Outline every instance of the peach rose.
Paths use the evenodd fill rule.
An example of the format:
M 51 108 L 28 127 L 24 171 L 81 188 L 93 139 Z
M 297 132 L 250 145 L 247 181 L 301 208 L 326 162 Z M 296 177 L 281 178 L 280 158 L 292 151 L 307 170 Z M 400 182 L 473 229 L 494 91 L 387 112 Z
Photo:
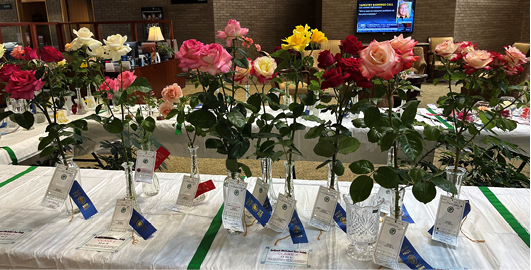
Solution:
M 391 45 L 394 49 L 399 51 L 402 52 L 410 51 L 414 48 L 413 47 L 419 42 L 414 40 L 411 37 L 403 38 L 403 34 L 400 34 L 400 36 L 395 36 L 393 40 L 390 41 Z
M 505 59 L 507 60 L 508 64 L 512 66 L 525 64 L 527 59 L 526 58 L 524 54 L 518 49 L 516 47 L 508 46 L 509 47 L 505 47 L 506 54 Z
M 173 108 L 174 108 L 172 103 L 165 101 L 160 105 L 158 109 L 160 114 L 164 116 L 165 117 L 170 113 Z
M 459 46 L 451 41 L 448 40 L 436 46 L 435 51 L 435 52 L 437 55 L 446 59 L 448 59 L 452 58 L 458 47 Z
M 463 58 L 465 62 L 465 68 L 470 69 L 470 68 L 477 69 L 490 69 L 489 65 L 493 60 L 492 56 L 491 55 L 488 51 L 482 50 L 478 50 L 467 53 Z
M 163 89 L 161 93 L 162 97 L 165 102 L 173 103 L 174 102 L 183 96 L 181 87 L 176 83 L 173 84 L 168 86 Z
M 397 54 L 391 45 L 389 41 L 378 42 L 374 40 L 364 49 L 359 52 L 360 57 L 362 60 L 361 70 L 363 76 L 369 79 L 375 76 L 379 77 L 385 80 L 391 79 L 394 75 L 401 71 L 400 70 L 396 71 L 397 67 L 401 60 L 400 55 Z

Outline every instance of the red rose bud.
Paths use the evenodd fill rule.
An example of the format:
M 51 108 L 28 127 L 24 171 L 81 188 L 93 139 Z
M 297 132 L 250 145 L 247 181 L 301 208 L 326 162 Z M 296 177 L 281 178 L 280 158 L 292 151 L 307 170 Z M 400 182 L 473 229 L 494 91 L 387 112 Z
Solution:
M 318 67 L 324 69 L 332 65 L 336 62 L 336 59 L 334 57 L 330 52 L 330 50 L 327 50 L 320 52 L 317 61 L 318 59 Z
M 337 67 L 339 68 L 333 68 L 329 70 L 323 74 L 323 78 L 326 80 L 321 83 L 321 89 L 333 88 L 338 86 L 344 83 L 350 76 L 348 73 L 342 73 L 341 68 Z
M 64 58 L 61 52 L 60 52 L 56 49 L 55 48 L 50 46 L 46 46 L 40 50 L 41 54 L 41 60 L 45 62 L 58 62 L 63 60 Z
M 346 39 L 341 41 L 341 45 L 339 45 L 341 52 L 348 53 L 352 55 L 356 55 L 363 48 L 363 44 L 354 36 L 350 35 L 345 38 Z
M 36 54 L 36 49 L 33 49 L 29 47 L 25 47 L 24 50 L 24 59 L 29 62 L 30 61 L 36 59 L 38 59 L 37 52 Z

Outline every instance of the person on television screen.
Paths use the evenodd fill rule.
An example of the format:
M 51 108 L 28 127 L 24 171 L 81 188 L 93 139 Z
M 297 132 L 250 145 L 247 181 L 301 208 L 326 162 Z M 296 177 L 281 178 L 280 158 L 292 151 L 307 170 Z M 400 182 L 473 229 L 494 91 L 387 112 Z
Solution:
M 409 4 L 405 2 L 402 2 L 399 6 L 397 12 L 397 18 L 410 18 L 409 8 Z

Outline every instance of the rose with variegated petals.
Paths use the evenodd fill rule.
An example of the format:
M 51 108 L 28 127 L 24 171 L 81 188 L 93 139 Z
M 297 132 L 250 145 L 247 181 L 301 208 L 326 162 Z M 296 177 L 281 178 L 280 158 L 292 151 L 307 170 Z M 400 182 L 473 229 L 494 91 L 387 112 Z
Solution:
M 238 21 L 230 19 L 227 24 L 227 25 L 224 30 L 225 31 L 218 31 L 217 37 L 221 39 L 226 39 L 227 48 L 232 46 L 232 40 L 233 40 L 238 37 L 243 37 L 248 34 L 249 29 L 247 28 L 241 28 L 240 24 Z
M 366 48 L 359 52 L 359 54 L 362 60 L 361 71 L 362 69 L 362 74 L 365 78 L 370 79 L 375 76 L 381 78 L 385 80 L 389 80 L 396 74 L 402 70 L 396 70 L 401 60 L 400 56 L 394 50 L 389 41 L 378 42 L 374 40 Z
M 455 53 L 458 47 L 458 45 L 449 40 L 446 40 L 446 41 L 437 45 L 435 49 L 435 52 L 437 55 L 446 59 L 450 59 Z
M 482 50 L 475 50 L 477 51 L 470 52 L 463 56 L 463 58 L 465 63 L 464 67 L 468 70 L 464 72 L 470 74 L 471 73 L 476 69 L 483 69 L 488 70 L 492 68 L 488 65 L 493 61 L 493 59 L 491 55 L 488 51 Z
M 266 56 L 262 56 L 264 57 L 259 57 L 254 60 L 252 64 L 252 67 L 251 74 L 257 77 L 259 83 L 264 84 L 275 77 L 276 76 L 275 69 L 277 68 L 277 64 L 275 60 L 273 58 Z

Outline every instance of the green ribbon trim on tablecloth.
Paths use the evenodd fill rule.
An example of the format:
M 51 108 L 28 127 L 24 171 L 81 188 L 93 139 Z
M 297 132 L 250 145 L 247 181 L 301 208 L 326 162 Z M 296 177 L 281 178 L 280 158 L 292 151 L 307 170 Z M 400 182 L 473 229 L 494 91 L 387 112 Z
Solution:
M 28 173 L 36 169 L 38 167 L 36 166 L 32 166 L 30 167 L 24 171 L 10 178 L 5 181 L 0 183 L 0 188 L 15 180 Z
M 11 148 L 7 147 L 0 147 L 0 148 L 5 150 L 9 155 L 12 161 L 12 165 L 18 165 L 18 160 L 15 154 Z
M 495 195 L 488 187 L 477 187 L 480 189 L 490 202 L 501 215 L 505 220 L 513 229 L 526 244 L 529 248 L 530 244 L 530 235 L 520 224 Z
M 432 114 L 434 114 L 435 118 L 438 120 L 447 127 L 452 130 L 455 128 L 449 124 L 443 119 L 438 115 L 436 115 L 436 114 L 432 109 L 428 108 L 426 109 Z
M 222 224 L 222 215 L 224 207 L 223 203 L 218 212 L 212 221 L 200 244 L 197 249 L 194 255 L 187 268 L 188 269 L 200 269 L 201 265 L 203 262 Z

